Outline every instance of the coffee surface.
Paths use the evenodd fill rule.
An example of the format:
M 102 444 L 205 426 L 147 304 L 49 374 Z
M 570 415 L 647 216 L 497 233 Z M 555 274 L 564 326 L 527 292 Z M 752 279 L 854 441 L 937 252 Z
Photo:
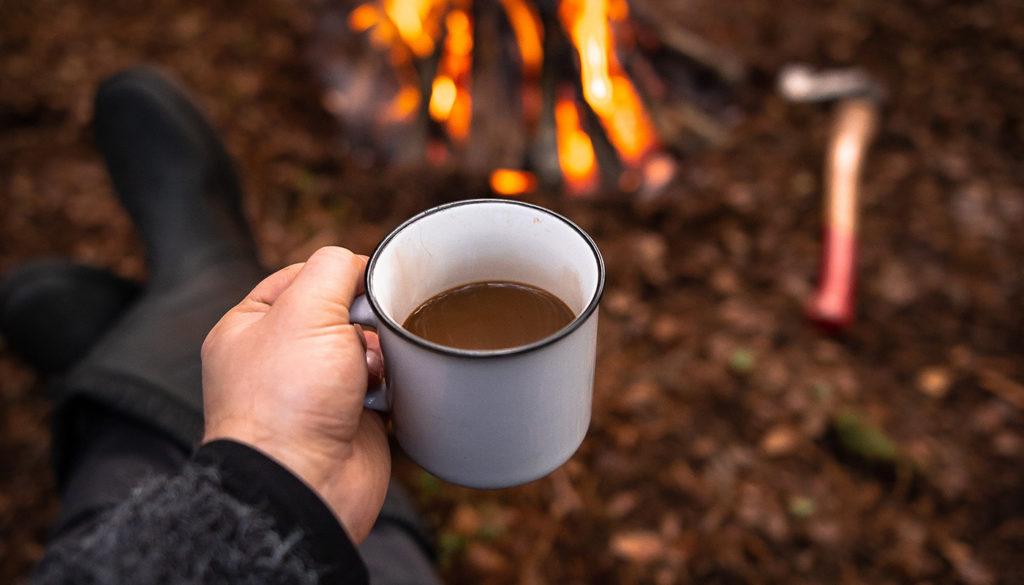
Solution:
M 535 342 L 556 332 L 570 323 L 575 315 L 562 300 L 547 291 L 526 284 L 507 281 L 487 281 L 467 284 L 447 290 L 432 297 L 419 306 L 406 320 L 403 327 L 411 333 L 438 344 L 456 348 L 474 350 L 490 350 L 511 348 Z

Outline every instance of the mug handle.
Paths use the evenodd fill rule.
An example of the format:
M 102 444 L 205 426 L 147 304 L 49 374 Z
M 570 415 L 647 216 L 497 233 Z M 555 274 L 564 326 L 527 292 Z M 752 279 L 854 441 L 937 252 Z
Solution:
M 356 296 L 349 310 L 351 323 L 368 326 L 379 330 L 379 322 L 372 310 L 365 294 Z M 391 405 L 391 397 L 385 382 L 375 388 L 368 388 L 363 407 L 380 412 L 389 412 Z

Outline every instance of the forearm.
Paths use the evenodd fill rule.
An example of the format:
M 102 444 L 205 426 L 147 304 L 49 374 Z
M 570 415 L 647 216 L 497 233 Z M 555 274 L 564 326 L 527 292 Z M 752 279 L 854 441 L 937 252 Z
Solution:
M 155 479 L 140 487 L 129 500 L 102 515 L 89 529 L 51 545 L 34 580 L 40 585 L 55 583 L 166 583 L 366 583 L 366 571 L 345 531 L 321 499 L 285 468 L 251 447 L 228 441 L 216 441 L 202 446 L 182 472 L 174 477 Z

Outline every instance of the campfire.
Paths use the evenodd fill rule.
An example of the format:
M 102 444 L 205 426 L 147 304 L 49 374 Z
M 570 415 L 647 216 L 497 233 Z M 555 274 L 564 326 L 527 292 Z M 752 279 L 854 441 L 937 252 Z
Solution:
M 634 15 L 625 0 L 371 0 L 342 11 L 326 6 L 311 53 L 325 83 L 324 106 L 342 120 L 350 140 L 395 163 L 425 161 L 437 166 L 458 165 L 470 172 L 487 174 L 494 193 L 511 197 L 543 187 L 558 188 L 571 195 L 589 195 L 604 190 L 659 192 L 674 175 L 679 153 L 722 140 L 727 129 L 721 111 L 723 89 L 738 81 L 743 71 L 735 59 L 676 27 L 651 25 Z

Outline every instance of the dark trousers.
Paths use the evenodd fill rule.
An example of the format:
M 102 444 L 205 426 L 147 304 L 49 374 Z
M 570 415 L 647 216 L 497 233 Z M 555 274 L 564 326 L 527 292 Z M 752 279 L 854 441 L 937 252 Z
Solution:
M 69 458 L 70 462 L 62 480 L 61 509 L 51 537 L 52 542 L 78 535 L 89 530 L 103 520 L 104 513 L 130 497 L 133 489 L 148 477 L 177 474 L 190 456 L 171 440 L 147 425 L 98 405 L 84 403 L 76 406 L 74 425 L 77 441 Z M 359 548 L 369 572 L 372 585 L 440 585 L 429 557 L 410 535 L 393 523 L 379 522 Z

